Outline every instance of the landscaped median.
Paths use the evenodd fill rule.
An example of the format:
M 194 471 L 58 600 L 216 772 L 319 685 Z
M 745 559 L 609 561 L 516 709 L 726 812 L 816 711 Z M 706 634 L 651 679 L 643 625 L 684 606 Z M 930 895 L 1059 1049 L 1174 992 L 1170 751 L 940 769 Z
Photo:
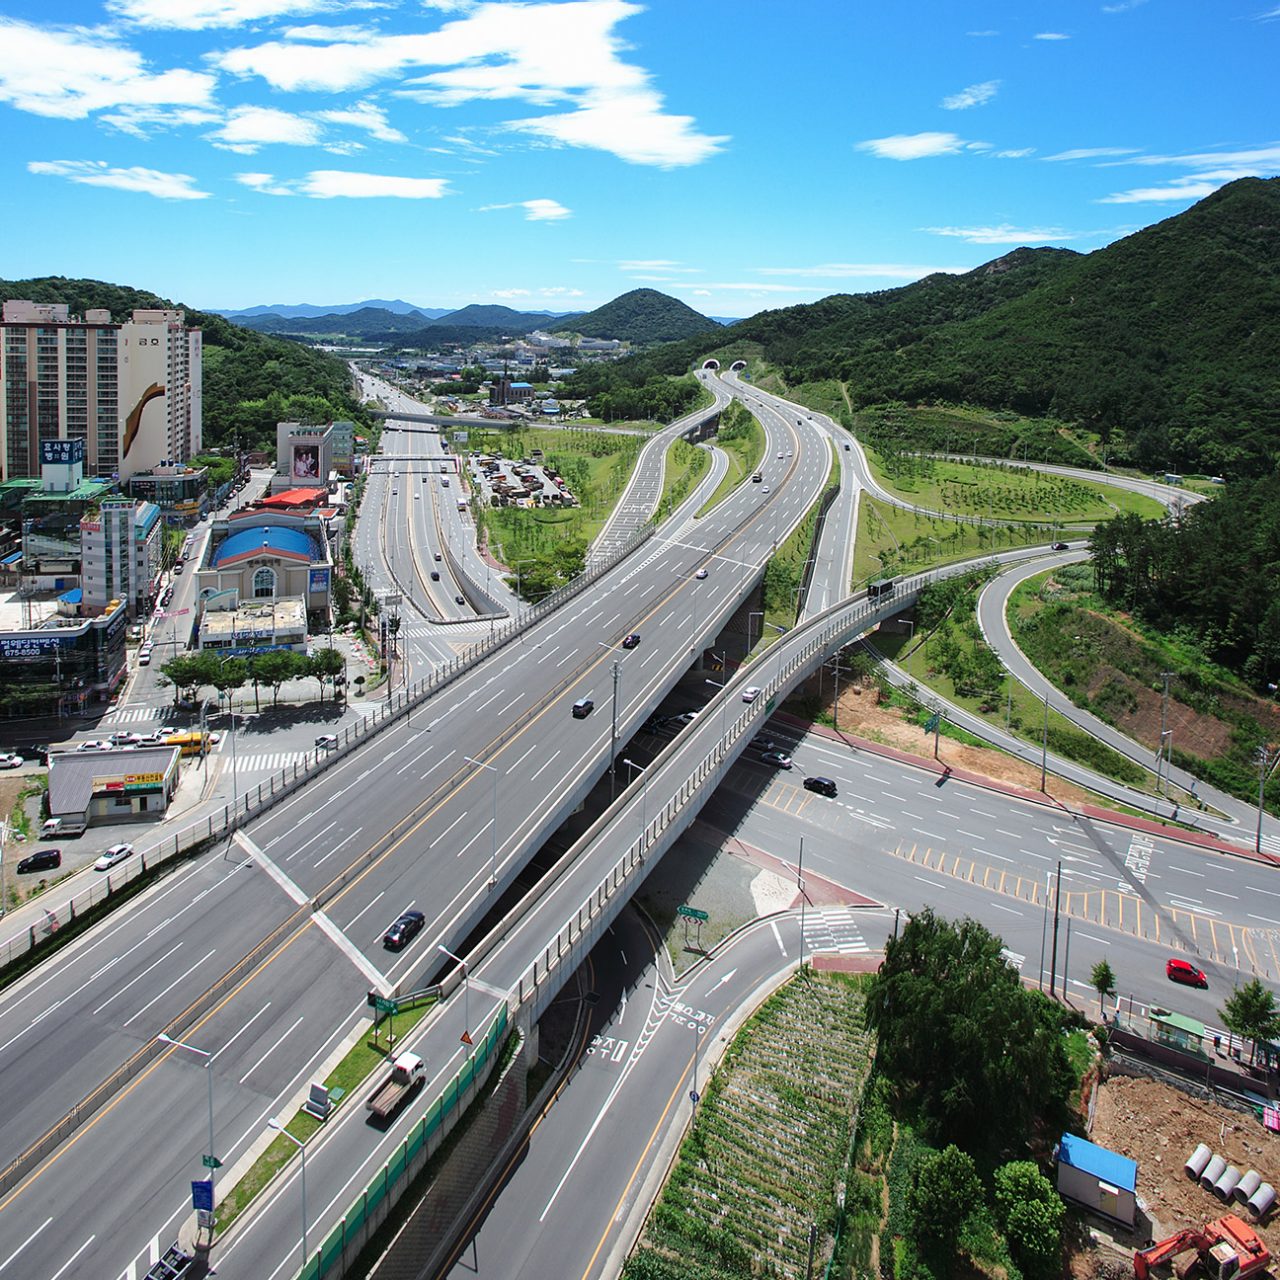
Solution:
M 757 419 L 742 405 L 735 401 L 726 408 L 721 417 L 716 442 L 729 456 L 728 470 L 709 499 L 696 514 L 702 517 L 762 466 L 766 441 L 764 431 Z
M 256 1197 L 287 1164 L 298 1155 L 298 1146 L 285 1133 L 304 1143 L 326 1123 L 300 1108 L 270 1144 L 230 1189 L 222 1193 L 216 1212 L 218 1232 L 224 1234 Z M 323 1081 L 331 1100 L 336 1099 L 334 1113 L 363 1097 L 362 1086 L 378 1068 L 385 1065 L 396 1053 L 386 1037 L 378 1037 L 376 1023 L 371 1035 L 363 1035 Z M 436 1003 L 435 995 L 424 995 L 419 999 L 407 998 L 393 1018 L 396 1046 L 415 1027 Z

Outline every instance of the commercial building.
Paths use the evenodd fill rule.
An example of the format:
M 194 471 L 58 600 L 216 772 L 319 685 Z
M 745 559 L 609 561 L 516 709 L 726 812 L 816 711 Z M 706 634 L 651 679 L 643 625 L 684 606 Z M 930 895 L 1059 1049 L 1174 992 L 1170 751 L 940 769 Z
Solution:
M 286 489 L 308 487 L 327 489 L 329 475 L 334 466 L 332 424 L 308 425 L 291 422 L 277 423 L 277 474 L 272 478 L 271 489 L 273 494 Z
M 132 497 L 155 504 L 161 510 L 167 525 L 186 527 L 198 522 L 209 501 L 209 473 L 206 467 L 194 467 L 178 462 L 165 461 L 147 471 L 134 474 L 127 483 L 127 491 Z
M 0 602 L 0 717 L 79 714 L 96 703 L 106 702 L 126 675 L 125 645 L 128 616 L 124 601 L 113 601 L 95 618 L 79 614 L 76 600 L 65 596 L 59 602 L 37 601 L 15 594 Z M 79 597 L 79 589 L 66 595 Z
M 176 792 L 179 778 L 180 748 L 173 745 L 103 751 L 58 753 L 51 757 L 48 775 L 48 795 L 50 816 L 91 823 L 132 822 L 149 818 L 160 820 Z
M 183 311 L 166 309 L 135 310 L 130 320 L 117 323 L 106 309 L 87 309 L 83 318 L 71 315 L 67 305 L 5 300 L 0 327 L 0 479 L 34 476 L 42 459 L 42 445 L 57 441 L 80 441 L 87 475 L 123 481 L 166 460 L 186 461 L 200 451 L 202 430 L 202 331 L 187 328 Z
M 159 573 L 163 539 L 163 529 L 159 509 L 152 503 L 136 503 L 130 498 L 103 499 L 95 513 L 83 517 L 80 523 L 82 606 L 85 613 L 99 613 L 114 599 L 124 600 L 132 617 L 139 617 L 150 607 L 153 582 Z
M 331 431 L 332 459 L 333 469 L 341 476 L 349 478 L 354 474 L 354 464 L 356 436 L 354 423 L 347 420 L 336 420 L 330 425 Z
M 200 650 L 213 652 L 222 657 L 247 656 L 268 651 L 284 649 L 305 652 L 307 645 L 307 620 L 303 602 L 296 598 L 241 605 L 233 609 L 207 609 L 203 616 L 200 629 Z

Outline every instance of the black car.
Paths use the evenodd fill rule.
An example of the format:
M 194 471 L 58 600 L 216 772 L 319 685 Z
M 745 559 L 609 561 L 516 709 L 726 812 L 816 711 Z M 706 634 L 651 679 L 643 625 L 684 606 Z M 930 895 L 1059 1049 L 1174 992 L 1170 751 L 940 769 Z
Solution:
M 1053 542 L 1051 549 L 1055 551 L 1064 551 L 1069 550 L 1069 544 L 1065 542 Z
M 804 788 L 830 798 L 835 798 L 838 793 L 836 783 L 831 779 L 819 776 L 813 776 L 804 778 Z
M 433 569 L 430 573 L 430 577 L 432 581 L 440 581 L 441 577 L 440 572 Z
M 583 698 L 578 700 L 573 704 L 572 711 L 573 718 L 585 718 L 591 713 L 594 708 L 594 703 L 592 699 L 588 698 Z
M 16 869 L 19 874 L 55 869 L 61 866 L 61 852 L 57 849 L 45 849 L 37 852 L 18 861 Z
M 628 650 L 633 649 L 639 645 L 641 637 L 639 633 L 630 633 L 621 642 L 623 648 Z
M 14 753 L 20 756 L 25 760 L 34 761 L 40 763 L 47 763 L 49 747 L 41 745 L 18 745 L 12 748 Z
M 464 597 L 460 594 L 455 596 L 455 603 L 461 606 L 465 606 L 466 602 Z
M 425 923 L 425 916 L 421 911 L 409 910 L 402 914 L 387 930 L 383 938 L 384 948 L 397 951 L 402 950 L 421 930 Z

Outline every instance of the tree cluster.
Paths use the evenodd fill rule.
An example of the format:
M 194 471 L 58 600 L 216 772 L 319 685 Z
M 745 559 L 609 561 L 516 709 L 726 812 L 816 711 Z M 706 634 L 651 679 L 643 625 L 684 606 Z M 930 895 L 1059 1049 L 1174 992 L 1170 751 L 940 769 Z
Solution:
M 1195 636 L 1206 655 L 1239 674 L 1260 691 L 1280 675 L 1280 475 L 1231 485 L 1213 501 L 1194 505 L 1177 520 L 1145 520 L 1129 513 L 1097 526 L 1090 541 L 1097 589 L 1107 602 L 1137 614 L 1162 631 L 1183 630 Z
M 585 570 L 587 544 L 584 538 L 567 539 L 548 550 L 537 553 L 529 560 L 521 565 L 520 573 L 504 579 L 513 590 L 518 590 L 523 599 L 533 602 L 540 601 Z
M 250 656 L 222 657 L 210 651 L 176 657 L 161 665 L 162 678 L 175 688 L 175 700 L 184 696 L 198 702 L 202 689 L 211 688 L 220 695 L 233 693 L 247 685 L 252 685 L 257 705 L 261 688 L 271 689 L 275 702 L 284 683 L 291 679 L 312 678 L 317 680 L 322 702 L 327 684 L 333 685 L 336 697 L 339 680 L 345 670 L 345 659 L 339 651 L 320 647 L 313 655 L 289 650 L 273 650 Z
M 873 981 L 867 1003 L 868 1023 L 878 1034 L 877 1064 L 922 1121 L 926 1133 L 934 1143 L 954 1142 L 966 1151 L 994 1155 L 1022 1151 L 1038 1124 L 1064 1125 L 1072 1077 L 1063 1042 L 1063 1014 L 1041 994 L 1023 989 L 1016 972 L 1003 957 L 1001 940 L 972 919 L 952 923 L 927 910 L 913 917 L 899 938 L 889 941 L 883 965 Z

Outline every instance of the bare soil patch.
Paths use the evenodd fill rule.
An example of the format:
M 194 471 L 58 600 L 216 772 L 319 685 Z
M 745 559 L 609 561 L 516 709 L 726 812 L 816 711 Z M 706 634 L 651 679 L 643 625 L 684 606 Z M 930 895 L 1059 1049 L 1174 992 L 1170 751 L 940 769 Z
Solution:
M 841 730 L 925 759 L 933 759 L 933 736 L 909 721 L 900 708 L 880 703 L 875 685 L 867 687 L 852 683 L 841 686 L 838 722 Z M 939 740 L 939 759 L 952 768 L 1036 792 L 1040 789 L 1040 770 L 993 749 L 968 745 L 941 736 Z M 1082 789 L 1049 775 L 1048 793 L 1061 802 L 1074 805 L 1089 802 L 1091 798 Z M 825 711 L 830 716 L 833 708 L 828 684 Z M 807 694 L 818 694 L 815 680 L 803 690 Z
M 1100 1085 L 1090 1140 L 1138 1161 L 1137 1191 L 1151 1219 L 1153 1238 L 1162 1239 L 1185 1227 L 1195 1227 L 1238 1209 L 1229 1207 L 1186 1177 L 1182 1164 L 1202 1141 L 1240 1170 L 1256 1169 L 1273 1186 L 1280 1175 L 1280 1136 L 1271 1133 L 1251 1114 L 1229 1108 L 1154 1080 L 1115 1075 Z M 1280 1219 L 1275 1217 L 1255 1227 L 1275 1258 L 1280 1252 Z

